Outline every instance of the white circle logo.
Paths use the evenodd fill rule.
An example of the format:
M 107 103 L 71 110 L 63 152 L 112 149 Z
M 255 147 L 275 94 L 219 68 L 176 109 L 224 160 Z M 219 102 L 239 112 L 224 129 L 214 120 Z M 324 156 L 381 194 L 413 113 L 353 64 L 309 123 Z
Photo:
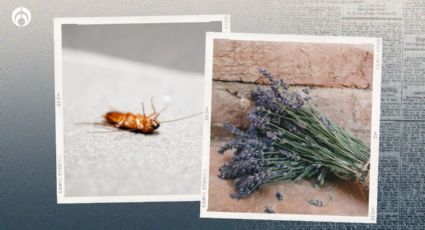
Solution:
M 15 25 L 19 27 L 24 27 L 28 25 L 30 23 L 31 19 L 31 14 L 29 10 L 27 8 L 23 7 L 17 7 L 12 13 L 12 20 Z

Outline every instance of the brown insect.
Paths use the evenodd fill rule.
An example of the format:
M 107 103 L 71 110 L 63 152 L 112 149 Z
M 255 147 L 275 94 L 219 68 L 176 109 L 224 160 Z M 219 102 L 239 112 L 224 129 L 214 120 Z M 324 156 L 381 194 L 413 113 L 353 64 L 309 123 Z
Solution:
M 146 115 L 144 105 L 142 102 L 142 108 L 143 114 L 135 114 L 130 112 L 124 113 L 125 112 L 112 111 L 105 114 L 104 116 L 106 123 L 115 127 L 119 129 L 127 130 L 133 132 L 139 133 L 150 134 L 160 127 L 160 123 L 172 122 L 185 119 L 201 114 L 199 113 L 177 119 L 160 122 L 158 118 L 161 112 L 165 110 L 165 106 L 160 112 L 157 112 L 153 103 L 153 97 L 151 100 L 151 106 L 153 111 L 150 115 Z M 100 123 L 103 125 L 105 123 Z

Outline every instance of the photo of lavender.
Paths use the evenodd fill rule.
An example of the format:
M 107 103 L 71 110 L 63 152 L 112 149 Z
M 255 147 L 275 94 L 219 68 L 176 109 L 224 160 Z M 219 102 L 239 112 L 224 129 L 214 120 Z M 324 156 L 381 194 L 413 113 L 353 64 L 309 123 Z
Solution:
M 309 103 L 310 98 L 308 89 L 303 89 L 304 97 L 296 92 L 290 93 L 288 85 L 282 80 L 276 82 L 267 70 L 262 69 L 258 71 L 267 78 L 272 84 L 269 89 L 262 89 L 258 87 L 251 93 L 256 107 L 248 114 L 250 125 L 245 133 L 229 123 L 224 127 L 236 137 L 219 147 L 218 153 L 223 154 L 228 150 L 234 149 L 234 155 L 231 161 L 219 168 L 219 178 L 233 180 L 236 192 L 230 196 L 236 199 L 245 198 L 265 185 L 280 181 L 290 180 L 298 182 L 314 177 L 317 187 L 323 186 L 325 177 L 328 173 L 332 173 L 342 179 L 359 183 L 366 191 L 368 187 L 370 151 L 369 146 L 343 129 L 337 126 L 321 114 Z
M 210 53 L 210 76 L 212 80 L 211 95 L 211 120 L 208 124 L 210 129 L 209 148 L 204 154 L 204 169 L 208 168 L 208 185 L 204 193 L 201 217 L 294 220 L 306 220 L 315 214 L 314 220 L 357 222 L 371 222 L 376 202 L 378 144 L 376 130 L 379 114 L 375 117 L 379 104 L 379 98 L 375 97 L 380 78 L 379 72 L 374 69 L 379 58 L 374 39 L 355 42 L 321 37 L 316 41 L 314 36 L 299 36 L 299 41 L 286 37 L 253 35 L 251 41 L 249 34 L 230 34 L 226 36 L 211 32 L 209 39 L 212 45 Z

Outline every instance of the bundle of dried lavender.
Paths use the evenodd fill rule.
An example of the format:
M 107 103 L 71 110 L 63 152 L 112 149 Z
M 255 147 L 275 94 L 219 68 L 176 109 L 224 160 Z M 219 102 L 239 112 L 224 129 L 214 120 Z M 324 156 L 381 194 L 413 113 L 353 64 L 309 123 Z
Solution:
M 229 124 L 224 125 L 235 137 L 222 146 L 218 152 L 223 155 L 226 150 L 234 149 L 233 160 L 219 168 L 219 178 L 233 180 L 236 192 L 230 196 L 237 199 L 245 198 L 263 186 L 275 182 L 287 180 L 299 181 L 310 178 L 316 178 L 317 185 L 323 185 L 326 173 L 332 173 L 344 180 L 356 181 L 367 188 L 369 171 L 369 146 L 336 125 L 322 115 L 309 103 L 310 99 L 308 89 L 303 90 L 303 95 L 289 90 L 288 85 L 282 80 L 274 80 L 271 74 L 264 69 L 260 69 L 260 73 L 272 83 L 270 87 L 263 89 L 258 87 L 252 94 L 252 98 L 255 103 L 255 108 L 249 113 L 250 126 L 246 131 L 242 131 Z

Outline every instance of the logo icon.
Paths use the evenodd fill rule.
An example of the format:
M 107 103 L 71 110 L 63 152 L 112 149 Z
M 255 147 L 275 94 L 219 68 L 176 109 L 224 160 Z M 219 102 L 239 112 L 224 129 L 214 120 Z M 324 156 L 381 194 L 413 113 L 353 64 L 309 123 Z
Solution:
M 23 7 L 17 7 L 12 13 L 12 20 L 15 25 L 19 27 L 24 27 L 28 25 L 30 23 L 31 19 L 31 14 L 29 10 L 27 8 Z

